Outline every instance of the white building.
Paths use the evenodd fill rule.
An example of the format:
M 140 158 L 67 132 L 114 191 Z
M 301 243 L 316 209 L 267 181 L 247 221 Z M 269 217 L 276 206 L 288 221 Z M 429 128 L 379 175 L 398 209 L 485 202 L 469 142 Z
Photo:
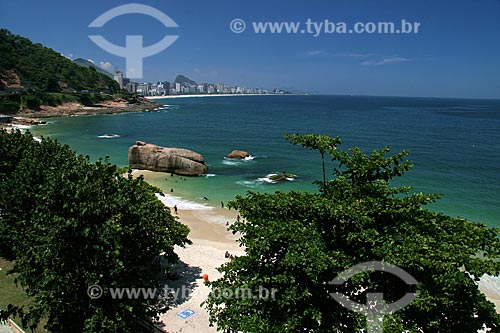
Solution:
M 197 87 L 197 93 L 201 93 L 202 94 L 206 92 L 205 89 L 205 85 L 203 84 L 199 84 Z
M 174 86 L 176 93 L 176 94 L 180 94 L 182 91 L 181 84 L 179 83 L 175 83 Z
M 116 71 L 114 75 L 114 80 L 119 83 L 120 89 L 124 88 L 123 87 L 123 73 L 119 71 Z
M 220 83 L 219 82 L 216 86 L 217 93 L 223 93 L 224 91 L 224 84 Z

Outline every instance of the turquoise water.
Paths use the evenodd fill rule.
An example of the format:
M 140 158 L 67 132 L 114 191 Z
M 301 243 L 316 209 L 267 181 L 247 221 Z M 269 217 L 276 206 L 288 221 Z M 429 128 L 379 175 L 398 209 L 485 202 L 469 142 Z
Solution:
M 330 96 L 244 96 L 238 97 L 182 98 L 161 100 L 166 106 L 156 112 L 74 117 L 49 119 L 50 124 L 32 129 L 35 135 L 49 135 L 69 145 L 79 153 L 95 159 L 109 155 L 113 164 L 127 165 L 127 148 L 139 140 L 163 146 L 188 148 L 203 154 L 210 168 L 208 176 L 186 178 L 157 175 L 153 182 L 165 191 L 192 201 L 215 206 L 249 190 L 269 192 L 294 189 L 317 191 L 313 181 L 321 177 L 320 154 L 290 145 L 283 137 L 284 133 L 320 133 L 342 136 L 344 148 L 356 145 L 368 150 L 390 145 L 394 152 L 409 148 L 414 169 L 397 183 L 413 185 L 415 191 L 443 193 L 443 197 L 432 209 L 486 223 L 491 226 L 500 226 L 500 202 L 497 196 L 500 190 L 500 101 L 449 99 Z M 284 171 L 298 175 L 295 181 L 282 184 L 268 184 L 263 177 Z M 246 150 L 256 157 L 252 160 L 239 162 L 225 160 L 224 156 L 234 149 Z

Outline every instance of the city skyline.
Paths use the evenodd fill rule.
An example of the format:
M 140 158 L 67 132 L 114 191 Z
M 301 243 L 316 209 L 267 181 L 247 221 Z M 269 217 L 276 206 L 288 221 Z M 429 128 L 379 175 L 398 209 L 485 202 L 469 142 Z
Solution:
M 181 83 L 176 81 L 180 77 L 193 81 L 182 75 L 177 75 L 175 80 L 171 81 L 162 80 L 155 83 L 151 82 L 137 82 L 123 76 L 122 71 L 115 71 L 113 78 L 119 84 L 120 88 L 125 89 L 131 93 L 136 93 L 143 96 L 164 96 L 171 95 L 216 94 L 288 94 L 291 93 L 279 88 L 268 89 L 251 87 L 243 87 L 239 85 L 233 86 L 228 86 L 223 83 L 195 82 L 189 83 L 185 82 Z
M 107 70 L 125 69 L 125 59 L 108 53 L 92 42 L 88 36 L 96 30 L 115 45 L 125 45 L 125 35 L 144 35 L 144 45 L 156 44 L 166 34 L 180 36 L 174 44 L 159 54 L 144 59 L 144 82 L 158 82 L 182 72 L 197 82 L 223 82 L 229 86 L 263 87 L 269 89 L 275 87 L 294 92 L 346 95 L 403 96 L 477 98 L 500 98 L 500 45 L 495 42 L 500 36 L 500 0 L 485 0 L 480 2 L 443 0 L 438 3 L 427 1 L 402 3 L 386 0 L 376 2 L 365 0 L 353 1 L 312 1 L 306 5 L 295 3 L 272 6 L 262 0 L 235 5 L 227 0 L 210 3 L 195 1 L 185 4 L 179 2 L 160 0 L 137 1 L 163 11 L 178 24 L 178 28 L 166 28 L 154 19 L 145 15 L 131 14 L 111 20 L 105 27 L 93 30 L 87 26 L 97 17 L 112 8 L 129 2 L 115 0 L 104 2 L 90 1 L 69 3 L 58 0 L 47 3 L 28 0 L 15 2 L 0 2 L 2 27 L 51 48 L 72 59 L 78 58 L 89 59 Z M 349 28 L 357 23 L 384 22 L 419 24 L 418 33 L 398 34 L 368 33 L 353 34 L 329 33 L 326 27 L 334 23 L 346 22 Z M 255 24 L 266 23 L 302 23 L 301 28 L 296 33 L 254 32 Z M 239 25 L 231 25 L 237 18 L 246 23 L 246 31 L 234 32 Z M 9 15 L 14 12 L 22 12 L 24 15 Z

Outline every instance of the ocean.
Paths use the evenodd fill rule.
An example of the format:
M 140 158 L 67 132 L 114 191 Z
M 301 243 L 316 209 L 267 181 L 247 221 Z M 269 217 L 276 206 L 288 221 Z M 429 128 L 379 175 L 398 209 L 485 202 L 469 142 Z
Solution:
M 237 194 L 244 195 L 248 190 L 266 192 L 296 190 L 316 192 L 318 188 L 312 182 L 322 178 L 320 153 L 291 145 L 283 138 L 285 133 L 316 133 L 342 136 L 342 149 L 357 145 L 368 152 L 385 146 L 391 146 L 394 153 L 408 148 L 414 168 L 404 176 L 396 180 L 395 185 L 411 185 L 414 192 L 441 193 L 443 197 L 436 203 L 429 205 L 430 209 L 484 223 L 500 228 L 500 100 L 483 100 L 344 96 L 308 96 L 284 95 L 280 96 L 252 96 L 158 99 L 164 106 L 152 112 L 58 118 L 49 118 L 47 126 L 38 126 L 31 129 L 35 136 L 50 136 L 68 145 L 78 153 L 90 156 L 92 160 L 109 156 L 112 163 L 122 166 L 128 165 L 127 149 L 138 140 L 163 146 L 192 149 L 202 154 L 210 168 L 209 174 L 197 177 L 182 177 L 159 174 L 151 175 L 148 180 L 167 194 L 166 203 L 193 209 L 208 209 L 233 199 Z M 284 171 L 298 175 L 295 180 L 277 184 L 270 182 L 268 175 Z M 242 161 L 229 160 L 224 157 L 234 149 L 249 151 L 253 158 Z M 329 160 L 328 176 L 333 176 Z

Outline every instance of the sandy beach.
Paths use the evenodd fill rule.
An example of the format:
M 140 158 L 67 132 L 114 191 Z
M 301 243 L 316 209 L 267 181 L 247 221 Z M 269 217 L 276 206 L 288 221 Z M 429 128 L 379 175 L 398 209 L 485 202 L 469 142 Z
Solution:
M 225 258 L 225 252 L 229 251 L 232 255 L 243 255 L 244 251 L 236 243 L 234 235 L 226 230 L 225 226 L 206 222 L 205 215 L 209 220 L 212 214 L 219 214 L 234 222 L 236 212 L 219 209 L 214 211 L 206 211 L 202 213 L 195 211 L 179 211 L 177 215 L 182 223 L 188 225 L 191 230 L 189 237 L 193 243 L 185 248 L 176 247 L 176 252 L 180 258 L 180 271 L 183 278 L 172 286 L 176 290 L 180 290 L 181 299 L 178 304 L 160 317 L 161 322 L 166 326 L 162 327 L 169 333 L 217 332 L 215 327 L 209 327 L 209 317 L 207 311 L 201 307 L 201 303 L 206 300 L 210 290 L 203 282 L 202 275 L 207 274 L 211 280 L 220 278 L 220 273 L 215 269 L 229 260 Z M 178 315 L 185 310 L 193 310 L 194 314 L 184 320 Z M 191 289 L 187 294 L 183 292 L 182 286 Z
M 236 241 L 238 237 L 227 230 L 226 222 L 230 224 L 237 220 L 238 211 L 207 206 L 196 209 L 184 208 L 191 206 L 177 203 L 179 213 L 175 215 L 171 199 L 178 197 L 168 195 L 159 198 L 171 211 L 172 215 L 178 218 L 180 222 L 188 226 L 190 230 L 188 237 L 194 243 L 184 248 L 176 246 L 175 251 L 180 256 L 180 261 L 174 270 L 182 277 L 178 280 L 174 281 L 167 287 L 180 291 L 176 306 L 172 307 L 168 312 L 160 316 L 160 320 L 164 326 L 162 328 L 170 333 L 204 333 L 217 332 L 215 328 L 209 326 L 208 312 L 200 304 L 206 300 L 210 289 L 204 284 L 202 276 L 206 273 L 211 281 L 220 278 L 220 273 L 215 269 L 229 260 L 225 256 L 226 251 L 233 255 L 244 255 L 244 251 Z M 142 170 L 133 170 L 133 177 L 141 175 L 154 185 L 158 173 Z M 178 315 L 185 310 L 193 310 L 194 314 L 185 319 Z

